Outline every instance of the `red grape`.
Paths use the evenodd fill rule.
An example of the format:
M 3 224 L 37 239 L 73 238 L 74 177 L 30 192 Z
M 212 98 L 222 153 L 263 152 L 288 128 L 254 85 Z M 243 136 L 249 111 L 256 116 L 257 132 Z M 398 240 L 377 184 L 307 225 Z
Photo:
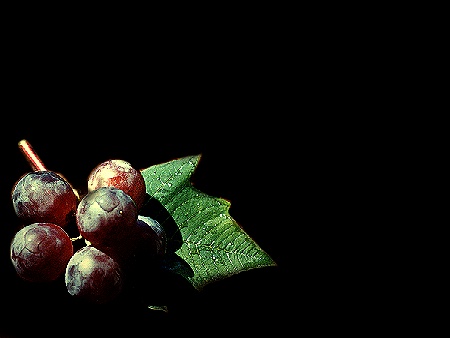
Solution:
M 118 263 L 108 255 L 95 247 L 90 245 L 81 248 L 73 254 L 67 265 L 65 273 L 65 282 L 68 292 L 73 296 L 79 297 L 88 301 L 100 304 L 109 302 L 115 299 L 121 292 L 123 288 L 123 276 L 122 271 Z
M 52 171 L 34 171 L 23 175 L 15 184 L 11 193 L 11 197 L 14 209 L 18 217 L 25 224 L 29 224 L 38 222 L 53 223 L 64 228 L 74 217 L 77 206 L 78 200 L 71 186 L 63 177 Z
M 80 234 L 84 238 L 97 248 L 104 251 L 109 254 L 110 249 L 121 245 L 131 234 L 136 224 L 138 214 L 137 213 L 136 205 L 130 196 L 120 189 L 113 187 L 101 187 L 90 192 L 84 196 L 78 205 L 76 213 L 76 221 Z
M 130 196 L 135 202 L 138 210 L 141 208 L 145 200 L 146 194 L 146 188 L 144 179 L 140 171 L 132 167 L 130 163 L 126 161 L 117 159 L 112 159 L 101 163 L 92 170 L 88 177 L 88 191 L 92 191 L 98 189 L 99 187 L 112 186 L 122 190 Z
M 22 278 L 29 281 L 36 282 L 53 281 L 63 274 L 67 264 L 73 253 L 73 245 L 71 240 L 67 233 L 58 225 L 51 223 L 33 223 L 20 229 L 13 238 L 10 247 L 10 257 L 17 274 Z

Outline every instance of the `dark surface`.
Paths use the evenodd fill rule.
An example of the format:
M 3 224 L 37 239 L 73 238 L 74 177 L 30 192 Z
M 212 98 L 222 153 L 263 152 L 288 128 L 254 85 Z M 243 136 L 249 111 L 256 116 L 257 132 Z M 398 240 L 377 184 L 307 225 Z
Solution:
M 391 101 L 403 87 L 397 80 L 400 75 L 394 51 L 368 36 L 360 25 L 325 6 L 316 12 L 268 8 L 266 13 L 254 7 L 247 11 L 233 8 L 228 16 L 210 15 L 206 21 L 186 18 L 190 22 L 173 28 L 171 19 L 161 27 L 153 22 L 134 25 L 127 33 L 120 19 L 80 35 L 78 21 L 70 33 L 51 23 L 41 32 L 43 20 L 26 27 L 20 19 L 7 29 L 3 48 L 0 137 L 1 164 L 0 183 L 0 338 L 129 336 L 136 337 L 243 335 L 308 336 L 365 336 L 376 333 L 416 331 L 424 322 L 421 315 L 431 307 L 417 302 L 417 292 L 427 292 L 427 288 L 417 287 L 417 276 L 430 276 L 416 268 L 416 260 L 398 246 L 404 243 L 411 224 L 403 217 L 415 218 L 417 211 L 399 207 L 404 193 L 415 189 L 416 175 L 408 176 L 421 160 L 416 154 L 417 149 L 429 150 L 410 142 L 417 129 L 407 127 L 408 117 L 396 117 L 398 108 L 417 99 L 399 94 L 394 106 Z M 123 158 L 140 169 L 183 156 L 202 153 L 202 158 L 193 179 L 194 186 L 207 193 L 231 201 L 230 214 L 279 265 L 275 267 L 253 269 L 208 286 L 198 294 L 177 281 L 170 281 L 164 286 L 172 290 L 169 313 L 150 311 L 126 300 L 104 308 L 86 305 L 71 298 L 61 281 L 48 285 L 31 285 L 18 279 L 9 260 L 9 245 L 17 224 L 9 197 L 14 182 L 30 168 L 16 146 L 19 139 L 29 140 L 49 169 L 62 173 L 76 188 L 82 188 L 92 167 L 109 158 Z M 403 160 L 405 151 L 414 154 L 411 167 L 398 165 Z M 402 277 L 406 264 L 413 266 L 414 273 Z
M 111 336 L 154 336 L 154 329 L 160 334 L 198 336 L 275 333 L 278 337 L 304 331 L 319 321 L 322 303 L 309 300 L 322 298 L 322 291 L 310 288 L 319 278 L 310 269 L 320 249 L 309 250 L 316 240 L 308 232 L 317 222 L 308 217 L 316 200 L 307 187 L 318 182 L 310 175 L 318 167 L 311 155 L 320 139 L 314 132 L 316 125 L 310 123 L 310 116 L 317 112 L 311 105 L 311 92 L 315 91 L 315 80 L 299 75 L 299 68 L 309 72 L 312 64 L 297 57 L 298 47 L 290 32 L 294 31 L 286 21 L 281 26 L 262 15 L 259 23 L 238 26 L 238 22 L 228 22 L 217 31 L 201 26 L 191 34 L 181 29 L 171 37 L 160 37 L 160 32 L 133 39 L 129 34 L 97 36 L 89 42 L 45 33 L 46 39 L 29 31 L 25 38 L 12 38 L 14 48 L 7 48 L 2 96 L 0 200 L 0 306 L 0 338 L 45 337 L 98 337 L 98 333 Z M 200 292 L 194 292 L 182 283 L 170 280 L 165 287 L 173 287 L 168 313 L 148 310 L 136 301 L 140 295 L 134 295 L 133 301 L 122 300 L 110 306 L 92 306 L 76 301 L 68 294 L 62 280 L 46 285 L 36 285 L 23 282 L 17 277 L 9 260 L 9 244 L 18 224 L 9 197 L 15 180 L 31 169 L 16 145 L 22 139 L 28 139 L 48 169 L 61 173 L 78 189 L 84 189 L 89 172 L 101 162 L 113 158 L 123 159 L 140 169 L 189 155 L 202 154 L 199 165 L 192 178 L 193 185 L 207 194 L 231 201 L 230 214 L 278 265 L 244 272 L 207 286 Z M 301 51 L 312 57 L 309 49 L 305 47 Z

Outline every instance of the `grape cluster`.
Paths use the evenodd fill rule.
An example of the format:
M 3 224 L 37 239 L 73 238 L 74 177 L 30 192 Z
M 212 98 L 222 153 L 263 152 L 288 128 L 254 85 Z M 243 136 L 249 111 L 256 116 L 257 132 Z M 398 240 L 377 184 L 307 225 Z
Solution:
M 124 267 L 143 255 L 154 261 L 162 258 L 166 252 L 167 240 L 164 228 L 153 218 L 138 214 L 147 199 L 144 179 L 140 171 L 132 167 L 128 161 L 112 159 L 101 163 L 90 172 L 87 181 L 87 193 L 81 197 L 62 175 L 42 167 L 21 176 L 12 189 L 11 198 L 15 212 L 22 225 L 13 237 L 10 247 L 10 259 L 19 277 L 27 281 L 34 282 L 50 282 L 63 277 L 69 295 L 100 304 L 106 303 L 114 299 L 122 292 L 126 279 Z M 67 225 L 71 222 L 75 223 L 79 236 L 71 238 L 66 230 Z M 74 241 L 84 240 L 83 245 L 75 251 Z

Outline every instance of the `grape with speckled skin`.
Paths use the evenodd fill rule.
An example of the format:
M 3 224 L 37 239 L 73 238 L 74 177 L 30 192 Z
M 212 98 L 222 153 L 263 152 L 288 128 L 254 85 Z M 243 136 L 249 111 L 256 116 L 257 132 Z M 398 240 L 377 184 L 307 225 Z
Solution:
M 43 282 L 52 281 L 56 279 L 64 273 L 66 266 L 73 253 L 73 245 L 71 240 L 67 233 L 58 225 L 51 223 L 33 223 L 20 229 L 13 238 L 10 247 L 10 257 L 13 265 L 18 275 L 25 280 L 33 282 Z
M 11 193 L 11 198 L 15 212 L 19 219 L 25 224 L 29 224 L 39 222 L 44 222 L 53 223 L 64 228 L 74 217 L 77 206 L 78 200 L 70 184 L 62 177 L 56 173 L 51 171 L 37 171 L 30 172 L 22 176 L 15 184 Z
M 115 248 L 122 246 L 132 234 L 135 228 L 138 215 L 136 205 L 132 198 L 122 190 L 114 187 L 100 187 L 84 196 L 78 205 L 76 213 L 76 223 L 81 236 L 91 243 L 92 245 L 108 254 Z
M 98 249 L 92 246 L 85 246 L 77 251 L 72 256 L 67 265 L 65 273 L 65 282 L 67 290 L 71 295 L 94 303 L 101 304 L 113 301 L 121 292 L 124 284 L 122 271 L 119 264 L 115 260 L 105 253 Z
M 146 188 L 144 179 L 140 171 L 132 167 L 130 163 L 126 161 L 118 159 L 111 159 L 98 164 L 91 172 L 88 177 L 88 191 L 92 191 L 98 189 L 99 187 L 112 186 L 122 190 L 130 196 L 135 201 L 138 211 L 142 206 L 146 197 Z

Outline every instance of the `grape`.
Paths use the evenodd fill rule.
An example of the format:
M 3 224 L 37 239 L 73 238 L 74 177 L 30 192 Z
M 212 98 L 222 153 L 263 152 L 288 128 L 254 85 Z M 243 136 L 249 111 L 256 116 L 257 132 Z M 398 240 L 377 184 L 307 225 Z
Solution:
M 76 223 L 81 236 L 97 248 L 104 251 L 109 255 L 111 248 L 123 245 L 131 234 L 136 225 L 138 215 L 136 205 L 130 196 L 120 189 L 111 186 L 109 187 L 101 187 L 86 194 L 82 199 L 78 205 L 76 213 Z
M 67 264 L 73 253 L 73 245 L 71 240 L 67 233 L 58 225 L 51 223 L 32 223 L 20 229 L 14 236 L 10 245 L 10 257 L 14 267 L 18 275 L 25 280 L 35 282 L 53 281 L 63 274 Z
M 68 263 L 65 272 L 65 283 L 69 294 L 96 303 L 101 304 L 109 302 L 115 299 L 121 292 L 123 288 L 123 276 L 122 271 L 119 265 L 115 260 L 105 253 L 91 245 L 83 247 L 74 253 Z
M 159 222 L 152 218 L 148 216 L 138 215 L 137 226 L 137 243 L 136 247 L 141 251 L 147 253 L 157 258 L 161 258 L 166 252 L 167 240 L 166 233 L 164 229 Z
M 96 166 L 91 172 L 88 177 L 88 191 L 92 191 L 105 186 L 113 186 L 124 191 L 126 193 L 135 201 L 138 210 L 141 208 L 145 200 L 146 194 L 146 188 L 144 179 L 140 171 L 133 168 L 129 162 L 117 159 L 112 159 L 103 162 Z
M 52 171 L 45 171 L 36 171 L 30 172 L 22 176 L 15 184 L 11 193 L 11 197 L 16 215 L 22 220 L 24 224 L 28 224 L 40 222 L 51 223 L 64 227 L 73 219 L 77 207 L 78 199 L 69 183 L 63 177 Z
M 150 264 L 156 263 L 165 255 L 167 243 L 166 233 L 164 229 L 156 220 L 146 216 L 138 215 L 135 227 L 130 228 L 130 235 L 118 245 L 112 246 L 104 250 L 107 252 L 107 253 L 127 268 L 140 265 L 141 263 Z

